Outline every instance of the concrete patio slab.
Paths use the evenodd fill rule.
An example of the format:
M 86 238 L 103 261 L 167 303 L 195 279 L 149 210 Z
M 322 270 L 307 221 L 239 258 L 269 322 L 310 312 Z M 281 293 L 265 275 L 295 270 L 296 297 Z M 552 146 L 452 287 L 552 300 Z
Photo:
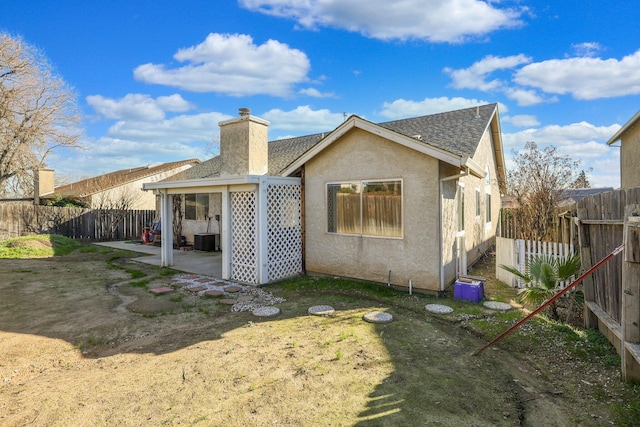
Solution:
M 185 272 L 217 278 L 222 278 L 222 259 L 221 252 L 186 251 L 174 250 L 173 255 L 174 264 L 171 268 Z M 135 258 L 135 261 L 157 266 L 161 265 L 160 247 L 128 241 L 115 241 L 113 242 L 105 242 L 95 243 L 96 245 L 109 247 L 117 249 L 131 251 L 141 253 L 140 257 Z

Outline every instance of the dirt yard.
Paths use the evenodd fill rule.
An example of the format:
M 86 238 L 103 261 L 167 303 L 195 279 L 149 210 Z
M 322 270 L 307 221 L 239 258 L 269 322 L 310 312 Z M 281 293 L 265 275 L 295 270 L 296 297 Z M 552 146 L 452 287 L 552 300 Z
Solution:
M 612 425 L 617 422 L 613 404 L 622 404 L 634 393 L 620 384 L 617 369 L 579 360 L 560 351 L 538 359 L 536 354 L 522 355 L 508 343 L 474 357 L 470 354 L 488 341 L 470 330 L 465 320 L 474 316 L 452 317 L 429 315 L 424 309 L 425 303 L 448 302 L 368 287 L 346 282 L 309 278 L 266 287 L 269 292 L 287 299 L 278 305 L 283 313 L 273 318 L 259 318 L 248 312 L 232 312 L 228 305 L 178 289 L 170 294 L 155 296 L 147 289 L 175 285 L 175 278 L 160 269 L 130 261 L 130 254 L 92 246 L 67 256 L 32 260 L 0 260 L 0 426 L 158 426 L 163 425 L 250 426 L 423 426 L 541 426 Z M 394 315 L 393 323 L 376 325 L 362 321 L 363 314 L 378 309 Z M 328 318 L 308 315 L 308 307 L 329 303 L 337 312 Z

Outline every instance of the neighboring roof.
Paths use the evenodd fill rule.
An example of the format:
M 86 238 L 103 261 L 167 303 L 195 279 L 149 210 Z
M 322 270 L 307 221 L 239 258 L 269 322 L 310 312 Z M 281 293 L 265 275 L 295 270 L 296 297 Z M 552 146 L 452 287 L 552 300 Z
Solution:
M 640 111 L 638 111 L 626 124 L 621 127 L 616 134 L 607 141 L 607 144 L 610 145 L 622 139 L 622 136 L 629 130 L 639 123 L 640 123 Z
M 559 197 L 558 200 L 562 202 L 567 201 L 574 202 L 578 202 L 584 198 L 593 195 L 601 193 L 614 191 L 612 187 L 602 187 L 600 188 L 585 188 L 567 189 L 562 192 Z
M 197 159 L 190 159 L 180 161 L 165 163 L 157 165 L 140 167 L 120 170 L 95 177 L 86 179 L 70 184 L 54 188 L 54 193 L 45 197 L 50 197 L 54 195 L 77 197 L 81 198 L 89 196 L 98 192 L 103 191 L 143 179 L 158 174 L 171 171 L 177 168 L 189 165 L 197 165 L 201 161 Z
M 374 124 L 356 116 L 352 116 L 334 130 L 330 132 L 272 141 L 268 142 L 268 174 L 274 176 L 289 174 L 298 167 L 298 163 L 304 162 L 345 133 L 354 126 L 365 128 L 379 133 L 385 132 L 384 136 L 440 159 L 459 166 L 466 162 L 480 174 L 484 174 L 484 169 L 478 165 L 471 165 L 471 159 L 484 133 L 490 125 L 497 112 L 497 104 L 488 104 L 481 106 L 424 116 Z M 219 155 L 165 180 L 170 181 L 216 177 L 220 176 L 221 160 Z M 502 152 L 496 153 L 500 164 L 502 158 Z

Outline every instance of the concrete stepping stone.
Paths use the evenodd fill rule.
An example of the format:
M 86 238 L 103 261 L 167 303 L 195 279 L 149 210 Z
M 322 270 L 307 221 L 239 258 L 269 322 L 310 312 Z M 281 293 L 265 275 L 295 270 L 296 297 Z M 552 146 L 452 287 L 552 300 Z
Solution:
M 426 310 L 433 313 L 442 314 L 448 314 L 454 311 L 451 307 L 445 305 L 437 304 L 427 304 L 425 307 Z
M 195 286 L 197 287 L 186 288 L 184 289 L 190 292 L 195 293 L 206 290 L 208 288 L 201 286 Z
M 253 315 L 260 317 L 272 317 L 277 315 L 281 312 L 280 308 L 271 306 L 264 306 L 266 307 L 261 307 L 257 308 L 252 311 Z
M 223 282 L 215 281 L 214 282 L 210 284 L 213 286 L 219 287 L 223 287 L 228 286 L 228 284 Z
M 328 305 L 317 305 L 309 308 L 308 311 L 309 314 L 314 315 L 321 316 L 333 314 L 335 312 L 334 308 Z
M 228 299 L 220 299 L 218 302 L 222 304 L 229 305 L 234 305 L 237 301 L 236 299 L 232 299 L 226 298 Z
M 216 290 L 209 290 L 204 293 L 204 296 L 210 298 L 215 298 L 224 295 L 224 292 Z
M 237 299 L 238 302 L 246 302 L 253 301 L 254 297 L 249 295 L 241 295 L 243 296 L 239 296 Z
M 152 293 L 158 295 L 170 293 L 174 291 L 173 288 L 167 287 L 159 287 L 157 288 L 153 288 L 148 291 Z
M 509 304 L 496 301 L 485 301 L 483 304 L 485 307 L 496 310 L 505 311 L 511 310 L 513 307 Z
M 370 323 L 389 323 L 394 320 L 391 314 L 384 312 L 375 311 L 373 312 L 366 313 L 363 317 L 364 320 Z
M 211 281 L 211 279 L 207 278 L 199 278 L 195 280 L 196 282 L 201 283 L 206 283 Z
M 232 285 L 230 286 L 226 286 L 224 289 L 225 292 L 230 293 L 236 293 L 242 291 L 242 287 Z

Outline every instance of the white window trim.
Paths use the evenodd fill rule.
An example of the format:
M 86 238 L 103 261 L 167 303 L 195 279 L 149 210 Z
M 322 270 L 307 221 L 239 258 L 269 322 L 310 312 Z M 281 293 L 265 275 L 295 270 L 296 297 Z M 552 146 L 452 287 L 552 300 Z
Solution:
M 466 236 L 466 225 L 464 222 L 464 214 L 462 210 L 462 205 L 465 202 L 464 199 L 467 194 L 459 195 L 458 192 L 461 188 L 464 193 L 465 183 L 458 181 L 458 187 L 456 193 L 456 225 L 455 223 L 456 231 L 456 237 Z M 463 222 L 464 226 L 463 230 L 458 230 L 459 225 L 460 221 L 460 216 L 463 216 Z M 458 203 L 462 200 L 462 203 Z
M 364 237 L 374 239 L 381 239 L 404 240 L 404 217 L 405 213 L 404 200 L 404 178 L 391 178 L 379 179 L 373 178 L 371 179 L 335 181 L 329 181 L 325 182 L 324 187 L 325 196 L 324 197 L 325 234 L 352 237 Z M 362 195 L 363 186 L 365 182 L 393 182 L 396 181 L 400 181 L 401 185 L 401 236 L 382 236 L 370 235 L 359 233 L 353 234 L 332 232 L 328 231 L 329 227 L 327 213 L 328 208 L 327 204 L 328 196 L 328 186 L 332 184 L 355 184 L 360 186 L 360 194 Z M 362 207 L 360 210 L 360 228 L 362 229 Z

